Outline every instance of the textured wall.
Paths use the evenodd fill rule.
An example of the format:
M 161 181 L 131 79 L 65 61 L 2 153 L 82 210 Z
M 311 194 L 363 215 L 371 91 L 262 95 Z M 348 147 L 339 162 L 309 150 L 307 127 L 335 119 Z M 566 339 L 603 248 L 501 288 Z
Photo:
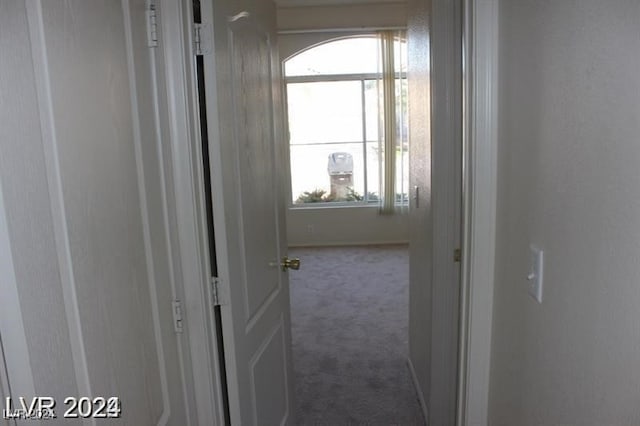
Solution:
M 640 78 L 637 73 L 640 68 L 640 3 L 634 0 L 531 1 L 507 0 L 500 2 L 500 49 L 499 176 L 496 271 L 489 425 L 640 425 L 640 323 L 638 314 L 640 302 L 640 180 L 637 167 L 640 162 Z M 533 242 L 545 250 L 544 292 L 542 305 L 527 295 L 528 246 Z
M 280 7 L 277 13 L 278 29 L 291 31 L 342 28 L 405 26 L 407 21 L 407 13 L 406 4 L 402 2 L 394 2 L 392 3 L 337 5 L 286 7 Z
M 287 213 L 287 226 L 288 242 L 290 246 L 309 246 L 401 243 L 407 243 L 409 236 L 408 218 L 407 214 L 379 215 L 377 207 L 338 207 L 336 208 L 308 208 L 290 209 Z

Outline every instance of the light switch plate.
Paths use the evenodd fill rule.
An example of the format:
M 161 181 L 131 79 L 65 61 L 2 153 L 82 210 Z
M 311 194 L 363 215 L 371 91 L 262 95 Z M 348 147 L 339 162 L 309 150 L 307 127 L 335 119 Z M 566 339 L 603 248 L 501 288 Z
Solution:
M 528 283 L 528 292 L 538 303 L 542 303 L 543 285 L 544 258 L 543 251 L 532 244 L 530 247 L 531 254 L 530 265 L 530 270 L 527 277 Z

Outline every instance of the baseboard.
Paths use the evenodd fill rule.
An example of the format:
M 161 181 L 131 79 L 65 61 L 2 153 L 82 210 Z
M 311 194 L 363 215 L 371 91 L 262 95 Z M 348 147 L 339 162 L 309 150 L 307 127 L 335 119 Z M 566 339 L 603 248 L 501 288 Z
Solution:
M 287 246 L 293 248 L 302 248 L 325 247 L 336 247 L 359 246 L 370 246 L 393 245 L 405 245 L 409 244 L 409 240 L 403 240 L 391 241 L 388 240 L 384 241 L 335 241 L 324 242 L 302 243 L 292 243 Z
M 411 357 L 407 357 L 407 364 L 411 374 L 413 384 L 419 399 L 420 404 L 423 416 L 424 416 L 425 424 L 429 424 L 428 411 L 427 406 L 425 400 L 424 395 L 418 381 L 413 364 L 410 358 Z

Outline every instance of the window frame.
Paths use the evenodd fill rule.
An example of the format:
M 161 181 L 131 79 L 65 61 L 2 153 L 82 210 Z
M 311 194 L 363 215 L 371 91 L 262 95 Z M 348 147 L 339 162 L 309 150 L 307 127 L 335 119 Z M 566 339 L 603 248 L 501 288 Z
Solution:
M 367 207 L 379 208 L 379 200 L 368 200 L 368 185 L 367 144 L 375 141 L 367 141 L 365 103 L 365 83 L 370 80 L 381 81 L 383 77 L 382 71 L 378 72 L 351 73 L 345 74 L 318 74 L 286 76 L 286 62 L 298 55 L 320 46 L 344 40 L 362 38 L 371 38 L 375 39 L 379 36 L 375 33 L 367 33 L 333 38 L 313 45 L 301 50 L 282 61 L 283 88 L 284 117 L 287 140 L 288 187 L 287 192 L 289 209 L 338 208 L 348 208 Z M 339 82 L 343 81 L 360 81 L 362 111 L 361 115 L 362 129 L 362 140 L 358 141 L 336 142 L 320 142 L 305 144 L 292 144 L 290 138 L 288 96 L 288 84 L 305 83 Z M 362 144 L 364 186 L 363 201 L 337 201 L 302 203 L 295 203 L 292 192 L 293 188 L 292 180 L 293 180 L 291 165 L 291 146 L 311 146 L 339 144 L 348 144 L 346 143 Z M 394 79 L 407 79 L 407 71 L 399 71 L 394 72 Z M 408 205 L 408 200 L 400 202 L 395 201 L 396 205 Z M 398 41 L 406 43 L 406 39 Z

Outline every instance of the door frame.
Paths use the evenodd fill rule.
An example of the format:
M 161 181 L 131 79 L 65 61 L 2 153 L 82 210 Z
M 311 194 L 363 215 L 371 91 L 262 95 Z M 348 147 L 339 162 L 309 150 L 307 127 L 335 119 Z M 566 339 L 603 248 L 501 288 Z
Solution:
M 497 179 L 497 122 L 498 0 L 463 0 L 463 6 L 463 214 L 463 247 L 458 363 L 457 426 L 487 425 L 495 246 Z M 174 230 L 180 243 L 179 256 L 186 300 L 187 333 L 191 348 L 190 354 L 199 424 L 223 425 L 223 410 L 221 373 L 219 369 L 211 293 L 205 214 L 196 84 L 192 50 L 193 42 L 191 1 L 158 0 L 162 5 L 161 27 L 163 34 L 168 99 L 172 174 L 164 171 L 175 193 L 175 215 Z
M 496 220 L 498 131 L 497 126 L 498 102 L 497 89 L 498 75 L 498 0 L 463 0 L 463 245 L 460 303 L 460 332 L 458 358 L 458 369 L 457 426 L 487 426 L 488 414 L 491 346 Z
M 168 145 L 167 166 L 163 171 L 169 189 L 166 194 L 174 214 L 170 227 L 177 243 L 174 247 L 174 255 L 184 290 L 184 300 L 183 307 L 185 344 L 190 346 L 184 361 L 190 368 L 190 380 L 193 387 L 197 421 L 192 424 L 220 426 L 225 426 L 222 373 L 219 356 L 211 281 L 212 274 L 210 262 L 204 178 L 194 44 L 192 0 L 157 0 L 160 5 L 159 30 L 162 34 L 162 44 L 157 47 L 163 51 L 163 70 L 166 82 L 166 96 L 168 107 L 168 138 L 164 143 Z
M 0 312 L 0 393 L 4 396 L 31 398 L 38 397 L 31 360 L 33 353 L 29 351 L 25 322 L 29 316 L 20 303 L 20 290 L 15 271 L 10 234 L 7 218 L 8 210 L 3 194 L 2 183 L 0 178 L 0 268 L 4 273 L 0 283 L 0 292 L 3 296 Z M 150 76 L 153 80 L 153 91 L 165 91 L 171 101 L 169 106 L 171 123 L 166 124 L 171 134 L 162 133 L 157 136 L 175 152 L 178 143 L 183 144 L 181 113 L 188 111 L 179 103 L 181 90 L 188 88 L 187 80 L 178 74 L 181 67 L 188 66 L 188 61 L 179 59 L 183 53 L 180 45 L 187 43 L 182 26 L 181 2 L 158 0 L 157 5 L 162 4 L 160 17 L 165 19 L 159 26 L 167 38 L 166 45 L 158 48 L 165 55 L 164 62 L 151 59 Z M 215 370 L 210 378 L 200 373 L 212 363 L 203 361 L 202 341 L 192 339 L 204 334 L 198 331 L 198 309 L 189 312 L 194 319 L 188 332 L 178 337 L 180 370 L 184 386 L 168 390 L 176 398 L 183 398 L 186 414 L 185 425 L 222 425 L 214 414 L 223 412 L 216 407 Z M 37 67 L 43 59 L 44 39 L 42 33 L 40 2 L 27 2 L 26 10 L 31 36 L 31 48 L 35 64 L 35 78 L 42 123 L 35 124 L 42 126 L 44 135 L 50 125 L 51 115 L 47 109 L 48 93 L 41 97 L 41 91 L 49 92 L 48 74 Z M 49 193 L 52 197 L 54 228 L 65 220 L 64 216 L 55 205 L 57 196 L 55 178 L 49 174 Z M 66 292 L 63 288 L 65 307 L 70 328 L 59 331 L 71 333 L 71 349 L 75 351 L 74 341 L 80 338 L 73 333 L 70 316 Z M 188 249 L 179 253 L 170 243 L 168 248 L 184 266 L 191 253 Z M 132 67 L 130 34 L 125 34 L 127 44 L 122 46 L 127 54 L 127 64 Z M 161 175 L 170 185 L 176 183 L 177 173 L 173 175 L 164 167 Z M 162 193 L 169 206 L 179 206 L 170 190 Z M 123 11 L 125 33 L 132 28 L 128 9 Z M 171 77 L 165 82 L 156 82 L 155 70 L 160 70 Z M 80 388 L 80 396 L 88 396 L 82 389 L 82 377 L 78 376 L 74 381 Z M 131 84 L 130 90 L 135 95 L 134 77 L 130 76 L 126 80 Z M 45 142 L 45 161 L 48 167 L 51 159 Z M 166 407 L 159 422 L 165 422 L 170 410 Z M 167 166 L 170 160 L 176 164 L 180 160 L 172 156 L 166 164 L 160 159 L 161 166 Z M 189 271 L 183 268 L 183 277 L 189 277 Z M 128 6 L 128 1 L 123 0 L 121 7 Z M 3 399 L 0 403 L 0 410 L 5 408 Z M 19 421 L 9 421 L 10 424 L 23 424 Z M 196 404 L 193 399 L 198 403 L 197 412 L 192 409 Z M 143 226 L 147 226 L 145 213 L 143 219 Z M 190 284 L 190 293 L 197 287 Z M 159 306 L 168 310 L 173 306 Z M 157 107 L 165 107 L 156 101 Z M 178 232 L 174 226 L 170 231 Z M 32 421 L 34 425 L 41 421 Z M 78 367 L 73 370 L 78 374 Z M 141 184 L 136 180 L 135 185 Z M 56 248 L 60 251 L 59 243 Z
M 164 57 L 163 70 L 165 74 L 168 109 L 169 138 L 165 143 L 169 146 L 167 162 L 171 165 L 162 172 L 170 187 L 167 193 L 175 215 L 171 228 L 178 242 L 174 249 L 184 288 L 184 334 L 190 346 L 190 363 L 198 425 L 225 426 L 224 409 L 225 405 L 222 376 L 227 373 L 221 370 L 219 345 L 216 335 L 217 322 L 214 311 L 207 223 L 200 116 L 196 70 L 192 0 L 156 0 L 161 7 L 158 30 L 162 35 L 162 44 L 158 46 Z M 206 52 L 205 62 L 213 59 L 208 58 L 214 46 L 212 22 L 204 17 L 212 14 L 213 0 L 202 0 L 201 48 Z M 216 255 L 219 264 L 226 264 L 229 254 L 224 246 L 216 246 Z M 213 119 L 208 124 L 209 129 L 217 128 L 215 104 L 208 115 Z M 209 84 L 206 89 L 207 98 L 213 99 L 217 98 L 215 84 Z M 222 188 L 215 184 L 211 186 L 212 199 L 220 198 Z M 215 228 L 217 239 L 224 239 L 225 229 Z M 223 303 L 228 299 L 222 287 L 220 296 Z M 221 268 L 219 278 L 224 281 L 226 272 Z M 215 75 L 207 76 L 207 81 L 215 82 Z M 210 141 L 217 141 L 210 129 Z M 227 401 L 233 407 L 234 401 Z

